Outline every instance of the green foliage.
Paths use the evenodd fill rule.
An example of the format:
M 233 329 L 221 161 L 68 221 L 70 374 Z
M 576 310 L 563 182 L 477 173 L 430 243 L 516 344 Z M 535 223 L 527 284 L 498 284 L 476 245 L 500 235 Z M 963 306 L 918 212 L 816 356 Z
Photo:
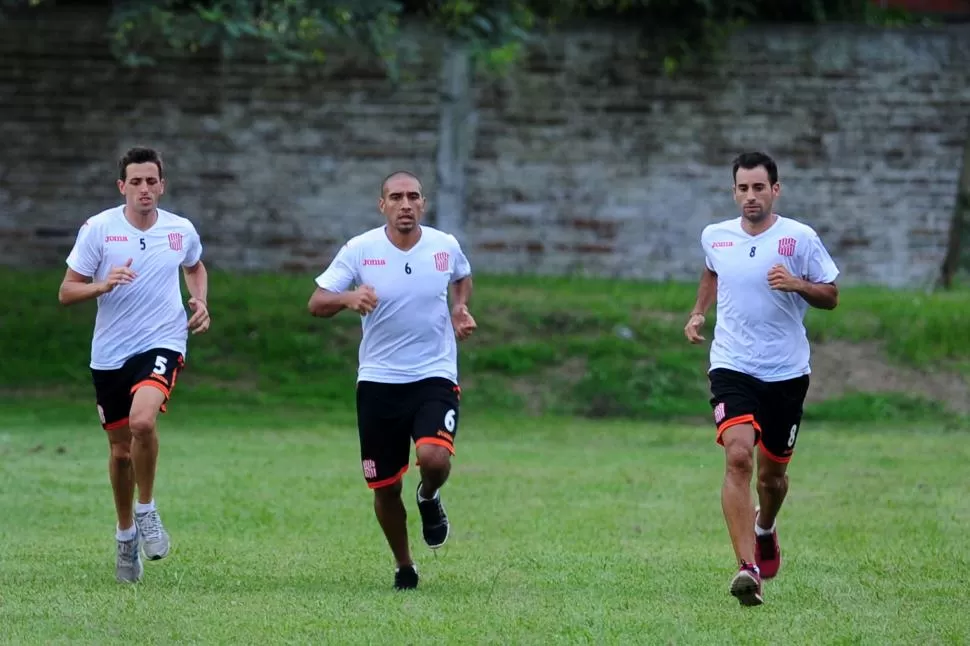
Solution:
M 333 46 L 351 44 L 382 62 L 392 78 L 398 74 L 398 48 L 402 17 L 419 16 L 465 46 L 479 67 L 497 74 L 517 62 L 534 34 L 542 30 L 591 18 L 617 19 L 641 26 L 650 49 L 660 54 L 664 70 L 672 74 L 684 64 L 711 57 L 736 27 L 753 22 L 857 22 L 880 25 L 900 25 L 914 20 L 902 10 L 881 8 L 869 0 L 815 0 L 803 3 L 779 3 L 768 0 L 239 0 L 148 0 L 141 2 L 115 3 L 109 23 L 113 51 L 121 62 L 131 66 L 153 64 L 160 53 L 194 56 L 209 49 L 229 58 L 251 47 L 263 52 L 268 62 L 290 64 L 322 63 Z M 48 0 L 0 0 L 0 7 L 20 8 L 51 4 Z
M 810 422 L 841 423 L 848 421 L 865 423 L 872 420 L 884 420 L 922 430 L 924 425 L 933 424 L 944 429 L 965 427 L 965 420 L 959 416 L 940 409 L 939 403 L 926 398 L 899 393 L 889 394 L 863 393 L 849 393 L 841 397 L 817 403 L 807 408 L 803 419 Z
M 392 56 L 390 45 L 396 33 L 400 4 L 392 0 L 215 0 L 187 5 L 179 0 L 157 0 L 153 2 L 131 3 L 117 6 L 111 15 L 112 42 L 115 54 L 128 65 L 137 65 L 155 62 L 150 53 L 157 50 L 157 42 L 165 43 L 168 51 L 192 54 L 217 46 L 224 57 L 232 58 L 240 44 L 250 44 L 262 48 L 269 62 L 323 62 L 327 48 L 336 43 L 355 44 L 386 59 Z
M 907 364 L 929 368 L 950 364 L 959 369 L 966 369 L 970 364 L 970 335 L 966 331 L 966 318 L 970 308 L 970 292 L 964 290 L 930 293 L 894 290 L 886 288 L 851 289 L 842 297 L 839 308 L 833 312 L 809 311 L 806 324 L 815 341 L 838 339 L 857 341 L 882 341 L 889 357 Z
M 694 301 L 694 285 L 611 280 L 508 276 L 477 278 L 472 308 L 481 327 L 473 338 L 461 345 L 460 362 L 465 401 L 472 410 L 544 413 L 600 418 L 666 419 L 709 416 L 706 375 L 708 348 L 685 343 L 682 320 Z M 214 326 L 211 333 L 190 339 L 187 370 L 180 379 L 178 399 L 193 405 L 257 405 L 351 411 L 360 329 L 358 318 L 346 312 L 326 321 L 310 317 L 305 306 L 314 286 L 310 276 L 245 275 L 212 272 L 210 290 Z M 93 302 L 63 309 L 56 301 L 59 272 L 28 273 L 0 271 L 0 288 L 13 306 L 0 311 L 0 357 L 0 392 L 90 398 L 87 363 L 94 312 Z M 833 312 L 811 311 L 807 325 L 813 340 L 872 343 L 895 365 L 970 375 L 970 335 L 964 334 L 963 313 L 970 311 L 970 292 L 956 290 L 931 295 L 874 288 L 845 288 L 840 307 Z M 881 391 L 879 383 L 847 383 L 846 400 L 827 403 L 815 413 L 825 420 L 853 421 L 923 416 L 949 421 L 953 416 L 938 403 L 917 406 L 916 400 Z M 713 319 L 704 332 L 711 338 Z
M 472 60 L 488 71 L 497 72 L 506 69 L 519 59 L 525 43 L 529 42 L 531 32 L 536 26 L 536 17 L 528 2 L 516 0 L 444 0 L 439 2 L 415 3 L 423 6 L 418 13 L 425 17 L 456 41 L 466 45 Z

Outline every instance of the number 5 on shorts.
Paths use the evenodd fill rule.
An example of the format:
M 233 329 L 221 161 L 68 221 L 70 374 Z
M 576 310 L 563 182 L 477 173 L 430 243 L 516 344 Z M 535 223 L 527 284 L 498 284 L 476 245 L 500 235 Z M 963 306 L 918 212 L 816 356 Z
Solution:
M 167 368 L 167 358 L 163 356 L 157 355 L 155 361 L 155 365 L 153 371 L 153 373 L 160 375 L 165 375 Z

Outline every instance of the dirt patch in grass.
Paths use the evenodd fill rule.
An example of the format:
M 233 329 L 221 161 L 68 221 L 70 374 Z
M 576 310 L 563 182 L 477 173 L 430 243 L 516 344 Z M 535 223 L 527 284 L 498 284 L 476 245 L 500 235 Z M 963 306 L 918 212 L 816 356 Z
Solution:
M 900 365 L 888 360 L 880 344 L 871 342 L 829 341 L 812 345 L 812 381 L 808 397 L 808 402 L 818 402 L 839 397 L 853 392 L 878 393 L 897 393 L 923 397 L 943 403 L 953 412 L 970 414 L 970 386 L 965 377 L 955 372 L 938 370 L 931 372 Z

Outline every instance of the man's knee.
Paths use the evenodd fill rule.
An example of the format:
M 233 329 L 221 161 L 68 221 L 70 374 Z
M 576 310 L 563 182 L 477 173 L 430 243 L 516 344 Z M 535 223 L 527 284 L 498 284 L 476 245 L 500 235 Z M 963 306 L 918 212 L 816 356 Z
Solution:
M 137 441 L 151 436 L 156 431 L 156 416 L 154 412 L 150 413 L 146 412 L 133 412 L 129 419 L 129 425 L 132 435 Z
M 726 460 L 726 468 L 729 473 L 751 476 L 753 470 L 754 461 L 753 452 L 755 437 L 755 429 L 749 425 L 740 425 L 726 430 L 722 436 Z
M 109 443 L 110 453 L 111 460 L 123 467 L 130 465 L 131 461 L 131 444 L 130 439 L 126 441 L 113 442 Z
M 740 474 L 750 476 L 753 470 L 753 464 L 752 451 L 738 444 L 734 444 L 726 447 L 726 466 L 729 473 Z
M 109 453 L 112 461 L 119 463 L 123 466 L 127 466 L 130 462 L 131 458 L 131 446 L 132 436 L 129 427 L 125 427 L 112 429 L 107 431 L 107 437 L 109 444 Z
M 765 492 L 774 493 L 786 491 L 788 482 L 787 474 L 762 470 L 759 474 L 758 479 L 758 489 Z
M 423 444 L 416 449 L 418 462 L 422 472 L 429 473 L 446 473 L 450 470 L 451 460 L 451 452 L 445 447 L 434 444 Z
M 129 416 L 129 425 L 132 435 L 137 441 L 149 437 L 155 433 L 157 417 L 166 400 L 166 393 L 157 388 L 145 386 L 139 388 L 135 391 Z
M 392 484 L 380 487 L 374 489 L 375 503 L 379 504 L 384 501 L 392 501 L 401 497 L 402 487 L 402 482 L 399 480 Z

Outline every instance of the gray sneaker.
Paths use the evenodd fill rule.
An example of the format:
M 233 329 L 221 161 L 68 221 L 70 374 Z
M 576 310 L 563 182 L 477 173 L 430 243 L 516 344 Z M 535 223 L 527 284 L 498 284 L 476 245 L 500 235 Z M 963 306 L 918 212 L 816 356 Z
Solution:
M 128 583 L 136 583 L 142 579 L 144 568 L 139 551 L 139 538 L 136 534 L 135 538 L 125 541 L 117 540 L 117 547 L 116 570 L 116 577 L 119 582 Z
M 158 510 L 135 515 L 135 523 L 138 528 L 139 538 L 146 557 L 150 560 L 158 560 L 167 556 L 170 548 L 169 537 L 161 522 Z

